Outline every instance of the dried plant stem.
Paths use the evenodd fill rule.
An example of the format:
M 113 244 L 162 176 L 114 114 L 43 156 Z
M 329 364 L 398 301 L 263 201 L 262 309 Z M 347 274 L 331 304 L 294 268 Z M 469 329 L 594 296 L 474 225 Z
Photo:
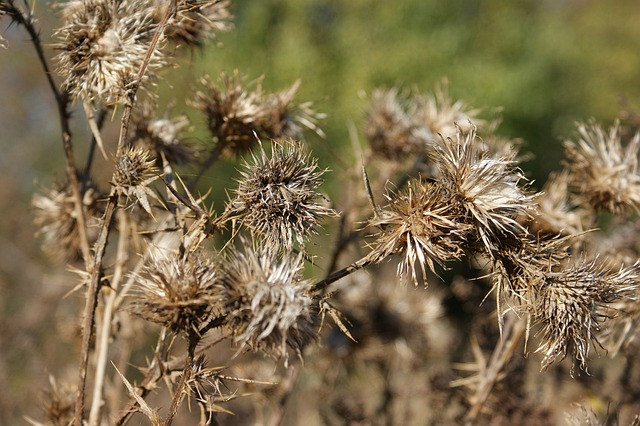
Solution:
M 82 333 L 82 339 L 81 356 L 79 368 L 79 378 L 74 421 L 75 426 L 81 426 L 84 408 L 86 380 L 91 337 L 92 337 L 101 278 L 102 278 L 102 264 L 106 248 L 108 237 L 117 200 L 117 195 L 113 189 L 108 199 L 103 218 L 102 224 L 96 244 L 96 250 L 93 262 L 89 269 L 91 276 L 87 290 Z
M 168 415 L 164 423 L 165 426 L 169 426 L 171 425 L 181 403 L 188 392 L 187 385 L 192 373 L 195 358 L 196 348 L 201 339 L 200 334 L 196 331 L 191 331 L 189 334 L 188 348 L 184 365 L 179 383 L 174 395 L 169 411 Z
M 204 174 L 220 157 L 223 151 L 225 144 L 218 141 L 211 152 L 207 158 L 202 164 L 199 171 L 195 176 L 193 180 L 189 183 L 188 188 L 189 191 L 193 191 L 199 180 Z
M 506 366 L 509 361 L 512 357 L 520 341 L 525 329 L 523 322 L 515 315 L 510 315 L 507 319 L 504 328 L 504 335 L 498 342 L 493 352 L 488 364 L 482 373 L 473 398 L 474 403 L 469 410 L 465 419 L 465 425 L 471 425 L 475 423 L 487 399 L 496 383 L 500 380 Z
M 83 334 L 81 352 L 80 369 L 74 421 L 75 426 L 81 426 L 84 409 L 87 369 L 91 337 L 93 333 L 93 328 L 102 272 L 102 264 L 112 220 L 118 198 L 114 188 L 108 198 L 102 225 L 96 244 L 95 256 L 89 270 L 91 276 L 87 292 L 83 324 Z M 176 13 L 177 0 L 171 1 L 152 39 L 135 81 L 128 93 L 128 100 L 125 104 L 116 154 L 117 159 L 124 148 L 129 122 L 135 101 L 136 93 L 144 76 L 151 57 L 163 32 L 169 17 Z M 116 178 L 112 178 L 112 183 Z
M 351 264 L 344 268 L 331 273 L 321 280 L 317 282 L 312 286 L 313 290 L 319 292 L 325 289 L 334 282 L 335 282 L 349 275 L 370 265 L 374 261 L 366 257 Z
M 104 381 L 107 363 L 110 333 L 118 287 L 123 277 L 124 271 L 124 266 L 127 260 L 129 234 L 128 229 L 127 216 L 122 210 L 118 210 L 119 233 L 116 260 L 113 277 L 111 281 L 111 289 L 106 301 L 97 340 L 96 349 L 97 355 L 94 387 L 89 420 L 89 426 L 99 425 L 101 416 L 103 402 L 102 398 L 104 386 Z

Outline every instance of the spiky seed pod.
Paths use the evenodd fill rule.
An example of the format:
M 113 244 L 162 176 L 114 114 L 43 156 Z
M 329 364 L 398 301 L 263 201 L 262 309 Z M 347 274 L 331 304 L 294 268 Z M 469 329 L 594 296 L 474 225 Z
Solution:
M 217 265 L 202 253 L 197 252 L 188 256 L 182 256 L 178 254 L 152 254 L 149 261 L 140 273 L 135 275 L 137 286 L 135 297 L 132 306 L 133 311 L 146 320 L 160 324 L 175 332 L 196 333 L 213 318 L 218 316 L 222 309 L 217 285 L 219 275 Z
M 68 90 L 74 100 L 95 101 L 110 105 L 121 102 L 129 89 L 128 85 L 133 81 L 143 63 L 156 24 L 153 19 L 153 14 L 148 2 L 129 0 L 85 0 L 83 1 L 72 1 L 63 5 L 61 15 L 64 24 L 54 33 L 58 41 L 53 47 L 61 51 L 57 56 L 59 74 L 64 78 L 63 86 Z M 151 57 L 148 67 L 147 77 L 165 63 L 158 49 Z
M 534 322 L 540 326 L 539 335 L 541 342 L 537 351 L 543 354 L 542 367 L 546 368 L 559 358 L 563 360 L 572 344 L 574 357 L 582 370 L 586 370 L 589 353 L 592 342 L 597 342 L 595 332 L 599 330 L 601 322 L 616 315 L 615 305 L 613 303 L 625 297 L 631 297 L 637 289 L 640 281 L 640 267 L 638 263 L 613 272 L 598 264 L 596 260 L 589 261 L 581 258 L 568 268 L 560 271 L 550 271 L 545 274 L 544 280 L 534 287 L 532 310 Z
M 619 122 L 610 128 L 608 134 L 598 125 L 594 121 L 587 124 L 581 123 L 578 127 L 579 137 L 577 142 L 569 141 L 565 143 L 566 154 L 568 158 L 568 168 L 571 173 L 573 187 L 586 203 L 596 210 L 605 210 L 615 213 L 619 213 L 627 207 L 640 210 L 640 177 L 638 167 L 638 156 L 640 152 L 640 132 L 635 135 L 624 148 L 621 138 Z
M 190 163 L 194 161 L 196 154 L 196 150 L 192 145 L 188 144 L 182 134 L 186 130 L 190 128 L 190 121 L 185 115 L 170 118 L 168 110 L 162 117 L 155 117 L 151 108 L 148 104 L 144 104 L 136 109 L 132 117 L 131 124 L 133 130 L 130 134 L 129 140 L 131 145 L 138 146 L 150 152 L 155 154 L 157 166 L 161 166 L 160 158 L 163 156 L 171 163 L 180 165 Z
M 304 130 L 310 130 L 322 137 L 326 136 L 318 126 L 319 121 L 325 118 L 325 114 L 319 113 L 314 110 L 312 102 L 306 102 L 299 104 L 294 104 L 294 99 L 300 84 L 299 79 L 288 88 L 272 94 L 266 95 L 262 103 L 263 109 L 259 126 L 266 137 L 273 138 L 287 137 L 297 139 L 302 139 Z
M 381 230 L 374 235 L 371 251 L 367 258 L 375 262 L 380 262 L 394 254 L 402 254 L 405 258 L 398 264 L 397 273 L 400 279 L 409 274 L 414 285 L 418 285 L 418 267 L 422 273 L 423 283 L 427 285 L 426 274 L 427 267 L 433 271 L 436 263 L 442 265 L 446 260 L 459 258 L 463 253 L 462 249 L 465 233 L 470 230 L 470 226 L 456 221 L 458 214 L 450 196 L 438 185 L 412 180 L 405 191 L 398 194 L 387 194 L 390 203 L 372 223 Z
M 433 160 L 439 171 L 438 181 L 449 193 L 454 204 L 458 205 L 462 215 L 457 221 L 474 225 L 479 240 L 490 256 L 495 251 L 510 245 L 520 246 L 522 236 L 527 232 L 517 219 L 528 217 L 533 206 L 533 199 L 519 183 L 526 179 L 511 157 L 491 157 L 476 136 L 476 129 L 474 125 L 468 133 L 458 128 L 455 138 L 441 138 L 433 151 Z
M 57 184 L 43 194 L 35 194 L 32 200 L 32 205 L 34 209 L 34 223 L 38 228 L 37 233 L 44 237 L 43 246 L 47 254 L 60 261 L 77 259 L 81 253 L 80 238 L 73 194 L 68 182 Z M 86 215 L 85 220 L 88 225 L 93 225 L 97 224 L 99 209 L 97 202 L 100 195 L 92 185 L 88 185 L 83 195 L 83 206 Z M 96 234 L 89 231 L 88 237 L 94 240 Z M 87 232 L 94 228 L 88 226 Z
M 164 33 L 168 40 L 177 45 L 185 45 L 193 47 L 202 47 L 206 40 L 216 40 L 216 33 L 229 31 L 234 28 L 231 21 L 233 17 L 230 10 L 230 1 L 226 0 L 179 0 L 177 6 L 177 11 L 174 17 L 169 21 Z M 161 19 L 166 7 L 166 1 L 156 0 L 156 21 Z
M 151 214 L 151 209 L 148 198 L 157 199 L 156 194 L 147 186 L 158 178 L 159 173 L 155 165 L 155 161 L 152 155 L 142 147 L 126 147 L 119 157 L 115 159 L 114 178 L 113 184 L 118 192 L 126 197 L 136 199 L 149 214 Z
M 584 208 L 576 204 L 570 191 L 570 177 L 567 169 L 559 173 L 554 173 L 550 175 L 541 192 L 535 199 L 537 207 L 532 213 L 532 219 L 530 223 L 530 231 L 553 235 L 566 234 L 575 234 L 581 232 L 594 226 L 594 217 Z
M 424 140 L 416 135 L 416 127 L 408 115 L 407 110 L 410 100 L 400 94 L 396 88 L 388 90 L 378 89 L 373 92 L 370 106 L 366 116 L 364 127 L 364 133 L 373 152 L 391 160 L 397 160 L 411 154 L 424 151 Z
M 217 87 L 207 75 L 201 79 L 202 90 L 196 92 L 193 106 L 202 111 L 205 115 L 210 132 L 217 142 L 223 146 L 226 151 L 237 153 L 248 150 L 255 143 L 255 135 L 259 130 L 259 123 L 263 112 L 262 107 L 263 92 L 260 82 L 254 82 L 253 90 L 248 90 L 243 87 L 243 79 L 235 72 L 230 77 L 223 73 L 220 78 L 221 88 Z
M 204 88 L 196 93 L 193 106 L 205 114 L 210 132 L 225 152 L 240 153 L 253 147 L 256 141 L 256 136 L 268 138 L 291 137 L 300 138 L 304 129 L 312 130 L 323 137 L 322 131 L 317 126 L 317 122 L 325 116 L 314 111 L 309 102 L 296 105 L 292 102 L 300 82 L 294 83 L 290 88 L 274 94 L 264 92 L 259 80 L 249 84 L 253 88 L 249 90 L 243 87 L 243 80 L 236 71 L 232 76 L 222 75 L 220 79 L 222 88 L 216 87 L 207 76 L 200 81 Z
M 291 251 L 295 241 L 303 248 L 308 237 L 315 232 L 321 219 L 337 214 L 322 201 L 325 197 L 317 191 L 322 182 L 323 170 L 319 169 L 316 160 L 306 154 L 302 143 L 289 139 L 272 141 L 270 157 L 261 144 L 260 150 L 252 153 L 252 162 L 245 162 L 241 178 L 235 191 L 236 197 L 231 201 L 230 211 L 238 220 L 255 234 L 265 239 L 268 247 L 274 251 Z
M 263 245 L 257 250 L 245 244 L 243 251 L 235 251 L 228 255 L 221 270 L 221 284 L 224 288 L 223 292 L 227 318 L 226 324 L 233 334 L 235 342 L 241 349 L 247 347 L 256 350 L 260 350 L 276 358 L 287 357 L 287 346 L 300 353 L 307 343 L 316 337 L 317 329 L 317 319 L 312 307 L 311 283 L 302 277 L 303 259 L 301 255 L 295 256 L 291 253 L 279 259 L 277 252 Z
M 430 134 L 429 142 L 437 142 L 437 135 L 444 137 L 452 137 L 458 133 L 460 127 L 466 132 L 471 131 L 473 127 L 481 127 L 485 125 L 485 121 L 477 117 L 481 111 L 478 109 L 472 109 L 462 100 L 454 101 L 449 94 L 446 82 L 436 87 L 433 94 L 418 95 L 414 98 L 413 107 L 410 115 L 413 122 L 427 129 Z

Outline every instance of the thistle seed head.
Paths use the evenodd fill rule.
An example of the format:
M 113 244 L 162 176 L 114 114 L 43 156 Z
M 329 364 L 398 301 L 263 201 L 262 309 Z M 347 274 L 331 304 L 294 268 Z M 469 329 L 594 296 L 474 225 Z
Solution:
M 230 10 L 230 1 L 226 0 L 179 0 L 176 14 L 169 22 L 164 33 L 168 40 L 176 45 L 185 45 L 193 47 L 202 47 L 206 40 L 216 40 L 216 33 L 229 31 L 233 29 L 231 21 L 233 17 Z M 156 0 L 156 21 L 160 20 L 166 8 L 166 2 L 162 0 Z
M 563 359 L 572 345 L 573 354 L 581 369 L 586 371 L 588 356 L 592 342 L 598 342 L 595 334 L 603 321 L 616 315 L 614 302 L 633 294 L 637 288 L 640 278 L 640 269 L 638 263 L 613 273 L 593 260 L 579 259 L 570 267 L 558 272 L 550 271 L 545 274 L 544 280 L 534 290 L 534 301 L 533 306 L 534 322 L 541 326 L 539 334 L 541 343 L 537 351 L 543 353 L 542 367 L 546 368 L 558 359 Z
M 636 210 L 640 210 L 640 176 L 638 172 L 638 156 L 640 152 L 640 131 L 624 147 L 621 139 L 619 122 L 610 128 L 608 134 L 598 125 L 594 121 L 587 124 L 582 123 L 578 125 L 579 137 L 577 142 L 569 141 L 565 143 L 566 154 L 568 158 L 568 168 L 571 172 L 572 184 L 578 194 L 595 210 L 604 210 L 616 213 L 623 211 L 627 206 Z
M 300 142 L 288 139 L 273 141 L 270 156 L 265 152 L 264 147 L 260 144 L 260 151 L 252 154 L 252 163 L 246 162 L 236 190 L 236 196 L 231 202 L 231 212 L 238 217 L 241 222 L 255 234 L 265 239 L 268 247 L 275 251 L 290 251 L 295 241 L 303 248 L 308 237 L 315 232 L 320 222 L 324 217 L 335 215 L 335 211 L 318 201 L 325 197 L 317 191 L 322 182 L 323 170 L 319 169 L 315 159 L 311 159 Z
M 456 222 L 457 213 L 449 195 L 438 185 L 412 180 L 405 191 L 398 194 L 386 194 L 390 202 L 380 216 L 371 223 L 381 229 L 375 236 L 369 258 L 376 263 L 394 254 L 403 254 L 405 259 L 398 265 L 397 275 L 401 278 L 409 274 L 413 283 L 418 285 L 418 266 L 422 273 L 423 283 L 427 285 L 426 276 L 427 267 L 434 272 L 435 263 L 443 265 L 446 260 L 459 258 L 463 253 L 462 248 L 466 233 L 471 226 Z
M 252 83 L 252 90 L 244 89 L 243 80 L 236 71 L 231 77 L 223 74 L 220 79 L 222 88 L 216 87 L 207 76 L 201 80 L 203 89 L 196 93 L 193 105 L 205 114 L 209 129 L 215 139 L 228 152 L 239 153 L 250 149 L 256 141 L 256 136 L 269 138 L 290 137 L 301 138 L 303 129 L 310 129 L 322 136 L 322 132 L 317 126 L 317 122 L 325 116 L 315 112 L 309 102 L 295 106 L 292 102 L 300 82 L 295 83 L 288 89 L 275 94 L 264 93 L 259 80 Z
M 373 92 L 370 106 L 365 118 L 364 133 L 373 152 L 383 157 L 394 161 L 410 155 L 424 151 L 424 140 L 418 137 L 417 130 L 407 111 L 410 100 L 403 96 L 395 88 L 388 90 L 378 89 Z
M 119 157 L 115 159 L 114 178 L 113 184 L 118 192 L 126 197 L 136 199 L 149 214 L 151 214 L 151 209 L 148 198 L 157 199 L 156 195 L 148 185 L 158 178 L 159 172 L 155 166 L 155 161 L 152 155 L 142 147 L 128 147 L 124 149 Z
M 69 2 L 61 6 L 63 25 L 54 33 L 58 40 L 54 47 L 61 51 L 57 56 L 59 74 L 64 78 L 63 86 L 68 90 L 74 100 L 95 101 L 110 105 L 121 102 L 129 89 L 128 84 L 134 80 L 144 60 L 154 30 L 156 25 L 148 2 L 131 0 L 86 0 Z M 148 66 L 149 74 L 164 64 L 162 55 L 157 50 L 152 56 Z
M 164 156 L 170 163 L 181 165 L 190 163 L 194 161 L 196 154 L 195 148 L 187 143 L 183 135 L 184 131 L 190 128 L 190 121 L 185 115 L 170 118 L 168 110 L 163 117 L 155 117 L 152 110 L 146 103 L 136 109 L 132 117 L 131 123 L 133 130 L 129 139 L 131 145 L 141 147 L 150 153 L 154 153 L 156 158 L 156 164 L 161 165 L 160 157 Z
M 262 350 L 267 354 L 276 358 L 287 357 L 287 346 L 300 353 L 307 343 L 316 337 L 317 323 L 312 307 L 311 283 L 302 277 L 303 259 L 301 255 L 295 256 L 291 254 L 279 258 L 275 251 L 265 246 L 257 250 L 249 247 L 245 244 L 244 251 L 235 251 L 226 258 L 222 269 L 221 284 L 224 288 L 224 300 L 227 318 L 227 325 L 234 335 L 234 340 L 240 349 L 247 347 L 256 350 Z
M 517 219 L 529 216 L 533 205 L 533 197 L 527 194 L 520 184 L 525 178 L 510 155 L 505 157 L 491 157 L 476 136 L 476 129 L 473 125 L 469 132 L 465 132 L 459 127 L 455 138 L 441 138 L 433 152 L 433 160 L 439 170 L 438 182 L 448 191 L 454 204 L 458 205 L 462 214 L 458 221 L 474 225 L 479 240 L 489 254 L 507 245 L 520 245 L 520 240 L 526 231 Z
M 81 253 L 81 245 L 74 199 L 71 187 L 68 182 L 57 184 L 43 194 L 35 194 L 32 200 L 32 205 L 34 209 L 34 222 L 38 229 L 36 234 L 44 236 L 43 247 L 47 253 L 57 260 L 61 261 L 78 259 Z M 83 208 L 85 209 L 86 221 L 88 225 L 96 225 L 99 212 L 97 202 L 100 196 L 95 187 L 89 184 L 83 195 Z M 95 233 L 90 232 L 88 237 L 95 238 Z
M 144 267 L 142 272 L 135 275 L 137 285 L 137 290 L 133 304 L 133 311 L 146 320 L 160 324 L 175 332 L 198 333 L 201 327 L 221 312 L 220 297 L 216 286 L 219 274 L 215 263 L 199 251 L 188 256 L 181 256 L 177 254 L 158 254 L 153 252 L 150 260 Z
M 412 121 L 424 128 L 430 133 L 430 142 L 437 141 L 437 135 L 444 137 L 454 137 L 461 128 L 464 132 L 468 132 L 477 127 L 481 127 L 486 124 L 484 120 L 477 117 L 481 111 L 478 109 L 471 109 L 464 101 L 460 100 L 454 101 L 449 94 L 447 82 L 446 81 L 435 87 L 434 94 L 420 95 L 416 96 L 414 100 L 413 110 L 411 112 Z

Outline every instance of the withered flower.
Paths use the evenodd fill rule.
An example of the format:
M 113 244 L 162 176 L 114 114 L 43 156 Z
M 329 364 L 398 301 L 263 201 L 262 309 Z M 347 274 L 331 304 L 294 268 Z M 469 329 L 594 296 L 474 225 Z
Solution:
M 548 271 L 542 280 L 533 289 L 532 309 L 534 322 L 540 326 L 539 335 L 541 342 L 537 352 L 543 353 L 542 367 L 546 368 L 558 359 L 563 359 L 572 345 L 573 354 L 581 369 L 586 370 L 589 352 L 592 342 L 598 342 L 595 334 L 600 328 L 601 322 L 616 315 L 615 302 L 623 298 L 632 296 L 637 288 L 640 277 L 640 264 L 635 264 L 613 272 L 598 264 L 596 260 L 588 260 L 581 258 L 564 270 Z
M 145 1 L 125 0 L 76 0 L 61 5 L 63 25 L 54 33 L 59 42 L 54 45 L 60 52 L 57 56 L 59 74 L 64 78 L 63 85 L 73 98 L 89 102 L 100 102 L 110 105 L 121 102 L 142 65 L 152 36 L 156 26 L 150 6 Z M 158 49 L 151 57 L 148 67 L 148 75 L 163 65 L 164 60 Z
M 157 195 L 147 186 L 159 177 L 159 173 L 155 165 L 155 161 L 149 152 L 140 147 L 126 147 L 119 157 L 115 159 L 114 179 L 113 184 L 119 193 L 129 198 L 135 198 L 148 213 L 151 214 L 151 208 L 148 198 L 157 199 Z
M 412 180 L 405 191 L 395 194 L 387 194 L 390 203 L 372 223 L 381 230 L 375 234 L 371 252 L 367 257 L 374 262 L 379 262 L 394 254 L 401 254 L 405 258 L 398 264 L 397 273 L 400 279 L 409 274 L 413 283 L 418 285 L 418 266 L 422 274 L 423 283 L 427 284 L 426 272 L 428 268 L 434 272 L 435 264 L 443 265 L 445 261 L 458 258 L 463 254 L 462 243 L 470 226 L 456 222 L 457 213 L 449 195 L 438 185 Z
M 306 240 L 316 229 L 323 218 L 336 213 L 322 201 L 325 197 L 317 191 L 322 182 L 323 170 L 319 169 L 316 160 L 306 154 L 302 143 L 289 139 L 272 141 L 270 157 L 261 144 L 259 152 L 252 152 L 252 163 L 246 162 L 233 199 L 230 205 L 230 211 L 238 220 L 255 234 L 265 239 L 268 247 L 275 251 L 291 251 L 295 240 L 303 249 Z
M 322 132 L 317 128 L 317 122 L 324 115 L 314 112 L 309 103 L 294 105 L 293 101 L 299 82 L 294 83 L 290 88 L 279 93 L 272 94 L 264 92 L 259 79 L 249 84 L 247 88 L 243 87 L 243 80 L 236 71 L 232 76 L 222 75 L 220 79 L 222 88 L 216 87 L 207 76 L 200 80 L 203 88 L 196 93 L 193 105 L 205 114 L 210 132 L 223 151 L 234 153 L 240 153 L 251 148 L 256 142 L 256 135 L 267 138 L 290 137 L 300 138 L 303 129 L 311 129 L 322 136 Z
M 402 95 L 395 88 L 388 90 L 378 89 L 373 92 L 371 103 L 365 119 L 364 132 L 373 152 L 391 160 L 397 160 L 408 155 L 424 151 L 425 140 L 421 137 L 417 127 L 411 119 L 407 110 L 411 101 L 407 97 Z
M 539 232 L 553 234 L 574 234 L 583 231 L 592 227 L 594 218 L 590 215 L 588 210 L 581 206 L 577 205 L 570 190 L 571 179 L 568 171 L 564 169 L 561 173 L 555 173 L 550 175 L 541 192 L 535 199 L 537 207 L 533 213 L 531 224 L 531 232 Z
M 175 332 L 198 333 L 202 326 L 220 313 L 221 308 L 217 289 L 218 275 L 216 264 L 200 252 L 192 253 L 188 255 L 153 253 L 141 272 L 136 274 L 137 290 L 133 304 L 133 311 L 148 321 L 160 324 Z
M 68 260 L 77 259 L 81 252 L 81 244 L 74 198 L 68 181 L 61 184 L 57 184 L 43 194 L 35 194 L 32 200 L 32 205 L 34 209 L 34 223 L 38 228 L 37 233 L 44 238 L 43 244 L 44 250 L 56 260 Z M 83 195 L 83 207 L 85 211 L 85 220 L 88 225 L 97 225 L 99 210 L 97 203 L 100 195 L 94 186 L 88 185 Z M 89 232 L 88 238 L 95 239 L 95 233 Z M 89 227 L 87 231 L 93 229 Z
M 231 22 L 232 16 L 230 9 L 230 1 L 226 0 L 179 0 L 177 4 L 177 11 L 174 17 L 169 21 L 164 33 L 168 40 L 177 45 L 184 45 L 197 47 L 201 47 L 206 40 L 210 39 L 215 40 L 216 33 L 230 31 L 233 27 Z M 167 1 L 156 0 L 156 20 L 161 19 L 167 5 Z
M 465 132 L 459 127 L 455 138 L 441 138 L 433 151 L 433 160 L 439 171 L 438 181 L 450 194 L 452 201 L 460 206 L 461 214 L 459 221 L 474 225 L 480 242 L 487 249 L 488 254 L 507 245 L 519 245 L 521 237 L 526 231 L 517 219 L 527 217 L 533 205 L 533 197 L 527 194 L 520 184 L 525 178 L 510 154 L 503 157 L 491 157 L 476 136 L 476 127 L 472 126 L 471 131 Z
M 163 163 L 159 161 L 162 155 L 168 161 L 175 164 L 181 165 L 190 163 L 195 159 L 196 153 L 195 147 L 189 144 L 181 134 L 190 127 L 190 120 L 183 115 L 170 118 L 168 110 L 162 117 L 154 117 L 151 107 L 147 104 L 143 104 L 135 110 L 131 121 L 132 131 L 129 138 L 131 145 L 139 146 L 150 152 L 155 154 L 159 166 Z
M 579 195 L 583 197 L 587 204 L 596 210 L 606 210 L 614 213 L 618 213 L 630 206 L 636 210 L 640 209 L 640 177 L 638 169 L 638 156 L 640 152 L 640 133 L 637 133 L 624 147 L 621 139 L 619 122 L 610 128 L 608 134 L 598 125 L 594 121 L 587 124 L 582 123 L 578 125 L 579 137 L 577 142 L 569 141 L 565 142 L 566 154 L 568 158 L 568 168 L 571 173 L 572 183 Z
M 225 290 L 223 292 L 227 318 L 226 324 L 233 334 L 235 342 L 241 349 L 247 347 L 256 350 L 262 350 L 267 354 L 276 358 L 287 357 L 287 345 L 300 354 L 306 344 L 316 336 L 317 322 L 312 307 L 311 283 L 303 278 L 302 271 L 304 266 L 302 256 L 289 254 L 280 258 L 276 252 L 265 246 L 255 250 L 244 241 L 244 251 L 237 250 L 228 255 L 223 265 L 220 281 Z
M 411 114 L 412 121 L 421 126 L 425 127 L 430 133 L 430 141 L 435 143 L 438 134 L 444 137 L 452 137 L 457 134 L 459 127 L 465 132 L 471 131 L 473 127 L 482 127 L 486 122 L 478 117 L 480 109 L 471 109 L 464 101 L 460 100 L 454 101 L 449 94 L 446 81 L 436 87 L 433 94 L 418 95 L 414 98 L 413 107 Z

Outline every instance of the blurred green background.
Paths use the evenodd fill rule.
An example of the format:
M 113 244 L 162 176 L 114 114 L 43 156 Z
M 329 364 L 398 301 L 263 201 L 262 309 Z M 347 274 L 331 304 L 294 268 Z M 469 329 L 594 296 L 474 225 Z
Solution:
M 560 167 L 562 139 L 573 135 L 575 121 L 593 117 L 607 125 L 613 122 L 623 104 L 640 105 L 640 5 L 637 0 L 482 0 L 401 0 L 392 2 L 368 0 L 235 0 L 233 4 L 235 31 L 219 35 L 220 44 L 176 58 L 180 68 L 170 71 L 160 85 L 164 103 L 177 96 L 177 109 L 183 109 L 184 98 L 190 98 L 194 82 L 205 72 L 216 78 L 220 72 L 237 69 L 251 80 L 264 74 L 264 88 L 278 91 L 301 79 L 298 101 L 314 100 L 316 109 L 329 115 L 321 125 L 328 137 L 311 141 L 316 156 L 351 152 L 347 127 L 351 121 L 360 129 L 370 92 L 376 87 L 401 86 L 427 92 L 446 77 L 453 99 L 463 99 L 475 107 L 502 108 L 503 121 L 498 134 L 525 139 L 524 149 L 535 156 L 522 167 L 541 186 L 549 172 Z M 48 263 L 40 252 L 31 221 L 30 200 L 33 193 L 63 174 L 63 153 L 55 105 L 25 32 L 1 18 L 0 31 L 9 41 L 9 48 L 0 50 L 0 165 L 2 169 L 0 237 L 0 348 L 0 424 L 17 424 L 24 414 L 39 417 L 34 390 L 45 386 L 49 375 L 65 367 L 75 377 L 68 361 L 77 357 L 73 331 L 49 326 L 63 317 L 76 318 L 79 296 L 61 300 L 71 286 L 68 276 L 58 274 L 59 267 Z M 35 11 L 45 45 L 56 25 L 55 14 L 44 1 L 35 1 Z M 81 112 L 75 111 L 75 141 L 78 158 L 84 159 L 88 138 Z M 329 158 L 320 161 L 322 166 L 335 169 Z M 206 130 L 198 128 L 195 137 L 206 138 Z M 201 120 L 190 112 L 196 125 Z M 47 46 L 49 57 L 55 53 Z

